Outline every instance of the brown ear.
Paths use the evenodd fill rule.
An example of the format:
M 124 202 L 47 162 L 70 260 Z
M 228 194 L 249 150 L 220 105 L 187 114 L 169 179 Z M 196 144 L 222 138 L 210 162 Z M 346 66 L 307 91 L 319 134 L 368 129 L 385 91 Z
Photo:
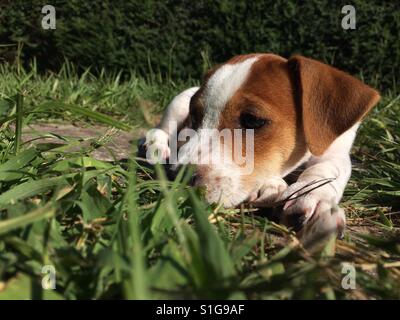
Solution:
M 305 138 L 311 153 L 318 156 L 324 152 L 336 138 L 362 119 L 375 104 L 379 101 L 380 97 L 379 93 L 355 78 L 341 71 L 317 61 L 299 56 L 294 56 L 288 60 L 289 66 L 294 75 L 294 79 L 297 92 L 298 102 L 301 105 Z

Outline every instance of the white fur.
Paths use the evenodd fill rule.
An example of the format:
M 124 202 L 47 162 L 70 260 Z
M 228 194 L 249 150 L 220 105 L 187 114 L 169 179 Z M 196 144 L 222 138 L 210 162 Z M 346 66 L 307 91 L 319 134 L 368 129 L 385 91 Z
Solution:
M 187 89 L 182 92 L 173 98 L 173 99 L 167 107 L 165 112 L 160 123 L 159 128 L 168 133 L 169 137 L 175 133 L 173 132 L 169 132 L 170 124 L 171 120 L 177 122 L 177 125 L 180 126 L 184 123 L 188 116 L 189 112 L 190 101 L 193 95 L 198 91 L 199 87 L 193 87 L 188 89 Z
M 206 85 L 203 95 L 205 108 L 203 121 L 201 127 L 205 129 L 215 129 L 218 127 L 221 115 L 227 103 L 248 78 L 252 65 L 257 61 L 258 57 L 256 56 L 234 64 L 226 64 L 221 67 L 211 76 Z M 227 207 L 235 206 L 244 201 L 248 198 L 248 191 L 244 190 L 241 184 L 241 173 L 239 168 L 234 164 L 232 159 L 227 159 L 225 157 L 223 162 L 214 161 L 207 169 L 206 186 L 207 184 L 207 201 L 214 202 L 220 201 Z M 213 159 L 218 159 L 218 155 L 215 155 L 214 150 L 211 150 Z
M 221 67 L 211 76 L 206 85 L 204 93 L 205 111 L 202 127 L 205 128 L 215 128 L 219 125 L 220 115 L 227 103 L 246 80 L 250 72 L 251 67 L 258 57 L 256 56 L 235 64 L 226 64 Z
M 153 164 L 157 162 L 162 162 L 170 156 L 170 150 L 168 142 L 169 141 L 169 137 L 168 133 L 158 128 L 155 128 L 148 131 L 146 135 L 146 139 L 145 140 L 144 145 L 146 149 L 146 157 L 149 162 Z
M 203 128 L 198 130 L 194 139 L 190 139 L 179 151 L 179 164 L 193 163 L 197 165 L 198 171 L 202 172 L 199 184 L 207 187 L 207 192 L 206 197 L 209 202 L 221 202 L 227 207 L 232 207 L 246 200 L 248 193 L 241 187 L 241 181 L 242 169 L 235 163 L 231 157 L 231 151 L 229 145 L 221 145 L 220 140 L 220 132 L 216 129 Z M 221 148 L 228 148 L 224 150 Z
M 270 177 L 266 178 L 264 177 L 259 184 L 255 190 L 250 195 L 247 200 L 256 206 L 262 207 L 266 207 L 272 204 L 277 201 L 280 195 L 286 190 L 288 186 L 286 182 L 280 177 Z
M 359 124 L 359 122 L 336 139 L 326 151 L 320 156 L 311 156 L 307 163 L 307 168 L 299 177 L 296 183 L 292 184 L 280 197 L 281 200 L 285 199 L 291 195 L 294 197 L 316 186 L 317 184 L 305 187 L 311 183 L 323 179 L 333 179 L 330 183 L 311 191 L 296 199 L 286 202 L 284 209 L 284 215 L 304 213 L 305 217 L 304 224 L 315 215 L 325 215 L 327 208 L 333 212 L 339 212 L 333 210 L 341 200 L 344 190 L 351 174 L 351 162 L 349 153 L 356 135 Z M 344 214 L 340 213 L 336 219 L 344 220 Z M 345 220 L 340 223 L 344 224 Z M 305 188 L 298 192 L 301 188 Z
M 151 158 L 147 159 L 151 162 L 161 162 L 170 156 L 171 152 L 169 145 L 169 140 L 176 132 L 171 130 L 171 128 L 177 129 L 184 123 L 188 116 L 191 97 L 196 93 L 199 87 L 193 87 L 185 90 L 173 98 L 173 99 L 167 107 L 165 112 L 158 127 L 151 130 L 147 133 L 146 138 L 143 144 L 146 148 Z M 170 126 L 171 122 L 174 122 L 175 126 Z M 158 157 L 153 156 L 158 152 Z

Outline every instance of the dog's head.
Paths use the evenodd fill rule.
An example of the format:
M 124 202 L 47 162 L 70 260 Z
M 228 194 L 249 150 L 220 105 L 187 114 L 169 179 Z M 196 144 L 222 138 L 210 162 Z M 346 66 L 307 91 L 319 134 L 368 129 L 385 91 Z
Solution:
M 207 200 L 211 202 L 221 201 L 225 206 L 235 206 L 244 201 L 269 177 L 284 177 L 311 154 L 317 156 L 322 155 L 335 139 L 362 119 L 366 114 L 379 100 L 379 94 L 374 90 L 355 78 L 320 62 L 299 56 L 294 56 L 288 60 L 274 54 L 252 54 L 238 56 L 211 70 L 206 76 L 201 87 L 192 98 L 190 104 L 190 115 L 187 125 L 200 133 L 200 136 L 215 137 L 215 132 L 232 133 L 217 138 L 217 142 L 223 148 L 216 151 L 210 144 L 198 143 L 201 139 L 184 146 L 182 154 L 193 152 L 193 144 L 202 145 L 199 149 L 206 150 L 215 156 L 212 162 L 200 162 L 197 166 L 195 184 L 207 187 Z M 245 129 L 251 129 L 254 136 L 254 142 L 250 148 L 245 136 Z M 247 160 L 252 161 L 251 168 L 242 163 L 243 157 L 236 157 L 238 151 Z M 234 129 L 243 129 L 242 133 L 235 136 Z

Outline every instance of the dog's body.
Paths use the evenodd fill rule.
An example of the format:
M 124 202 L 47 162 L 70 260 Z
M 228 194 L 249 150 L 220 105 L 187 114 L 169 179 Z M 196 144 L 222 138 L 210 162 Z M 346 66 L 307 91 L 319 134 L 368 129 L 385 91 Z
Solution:
M 327 228 L 342 228 L 345 223 L 344 211 L 337 207 L 351 174 L 350 150 L 361 120 L 380 98 L 378 93 L 358 80 L 340 71 L 316 61 L 299 56 L 287 60 L 272 54 L 253 54 L 235 57 L 226 63 L 215 68 L 207 74 L 201 87 L 190 88 L 176 96 L 167 108 L 160 125 L 147 136 L 145 145 L 155 147 L 165 159 L 170 156 L 169 140 L 174 133 L 168 126 L 171 121 L 177 122 L 179 131 L 186 127 L 200 131 L 204 129 L 254 129 L 254 170 L 249 174 L 243 174 L 240 166 L 235 166 L 234 158 L 223 164 L 198 165 L 194 184 L 206 186 L 208 202 L 221 202 L 227 207 L 234 207 L 243 202 L 249 202 L 256 206 L 266 206 L 280 200 L 286 200 L 283 209 L 283 218 L 302 214 L 305 227 L 311 217 L 319 217 Z M 282 179 L 301 165 L 306 165 L 295 184 L 289 185 Z M 317 180 L 330 182 L 317 188 L 313 188 Z

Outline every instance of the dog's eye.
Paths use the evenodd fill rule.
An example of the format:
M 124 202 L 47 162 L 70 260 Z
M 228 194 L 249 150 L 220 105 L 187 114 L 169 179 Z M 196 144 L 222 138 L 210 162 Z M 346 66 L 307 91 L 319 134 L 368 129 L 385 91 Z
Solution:
M 261 118 L 249 113 L 245 113 L 240 116 L 240 124 L 242 128 L 249 129 L 258 129 L 262 127 L 270 122 L 268 119 Z

